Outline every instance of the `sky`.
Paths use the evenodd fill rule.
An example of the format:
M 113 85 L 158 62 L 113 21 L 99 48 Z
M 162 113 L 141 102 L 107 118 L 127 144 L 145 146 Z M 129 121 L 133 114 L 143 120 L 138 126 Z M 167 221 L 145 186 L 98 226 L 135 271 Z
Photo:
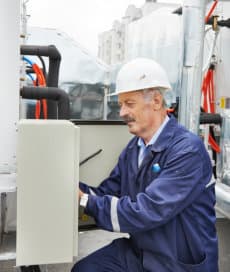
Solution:
M 30 15 L 28 22 L 28 26 L 33 26 L 53 28 L 63 31 L 78 42 L 92 54 L 95 56 L 97 55 L 98 39 L 98 34 L 104 31 L 111 29 L 114 20 L 119 20 L 124 16 L 127 6 L 133 3 L 136 7 L 140 7 L 144 4 L 145 0 L 66 0 L 62 1 L 52 0 L 29 0 L 27 3 L 27 14 Z M 160 1 L 157 2 L 181 3 L 181 0 L 166 0 Z

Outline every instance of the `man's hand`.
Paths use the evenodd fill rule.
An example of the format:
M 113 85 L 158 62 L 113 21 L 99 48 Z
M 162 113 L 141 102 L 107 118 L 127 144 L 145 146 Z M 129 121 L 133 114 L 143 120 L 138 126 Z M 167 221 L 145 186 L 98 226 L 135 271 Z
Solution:
M 79 189 L 78 196 L 79 201 L 80 199 L 84 193 Z
M 88 200 L 88 194 L 83 193 L 79 188 L 78 197 L 79 201 L 79 205 L 85 208 L 86 208 Z

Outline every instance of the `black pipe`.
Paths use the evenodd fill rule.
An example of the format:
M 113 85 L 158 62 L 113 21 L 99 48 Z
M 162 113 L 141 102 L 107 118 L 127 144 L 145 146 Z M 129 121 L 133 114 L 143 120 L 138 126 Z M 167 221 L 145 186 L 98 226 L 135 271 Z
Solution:
M 46 46 L 26 45 L 22 45 L 20 49 L 21 51 L 21 55 L 28 55 L 49 57 L 49 69 L 47 78 L 47 82 L 46 82 L 48 87 L 58 87 L 59 69 L 60 68 L 61 56 L 59 52 L 55 46 L 53 45 Z M 54 101 L 50 100 L 49 102 L 48 100 L 48 118 L 51 119 L 56 119 L 57 117 L 57 103 Z
M 34 74 L 35 73 L 33 69 L 31 68 L 26 68 L 26 74 Z
M 57 119 L 69 119 L 69 98 L 67 93 L 63 90 L 58 88 L 52 87 L 29 87 L 25 86 L 20 90 L 20 94 L 22 98 L 33 99 L 47 99 L 53 101 L 57 101 L 57 108 L 56 110 L 58 113 Z M 50 119 L 54 119 L 52 118 L 47 118 Z
M 200 115 L 200 124 L 217 124 L 221 125 L 222 123 L 222 118 L 220 114 L 203 113 L 202 113 Z
M 41 272 L 40 267 L 37 265 L 33 265 L 31 266 L 21 266 L 20 269 L 21 272 Z
M 178 8 L 171 13 L 175 14 L 182 15 L 182 7 L 180 7 Z
M 99 149 L 99 150 L 86 158 L 79 163 L 79 166 L 81 166 L 89 160 L 93 158 L 98 155 L 98 154 L 102 152 L 102 149 Z
M 223 20 L 219 20 L 217 21 L 217 25 L 221 27 L 225 27 L 230 28 L 230 18 Z M 183 9 L 184 8 L 180 7 L 178 8 L 172 12 L 173 14 L 182 15 L 183 13 Z M 208 25 L 213 25 L 214 20 L 214 16 L 211 16 L 206 23 Z
M 225 20 L 219 20 L 217 21 L 217 25 L 221 27 L 225 27 L 230 28 L 230 18 L 229 18 Z M 210 17 L 207 23 L 209 25 L 213 25 L 214 20 L 214 16 L 213 16 L 211 17 Z
M 49 57 L 49 68 L 47 84 L 48 87 L 58 87 L 59 67 L 60 69 L 61 56 L 59 52 L 55 46 L 54 45 L 44 46 L 26 45 L 22 45 L 21 48 L 21 55 L 27 55 L 42 56 Z

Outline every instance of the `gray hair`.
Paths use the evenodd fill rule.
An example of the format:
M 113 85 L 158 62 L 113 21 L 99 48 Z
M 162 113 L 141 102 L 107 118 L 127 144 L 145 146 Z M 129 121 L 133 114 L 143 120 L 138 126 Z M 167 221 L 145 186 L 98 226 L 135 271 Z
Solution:
M 151 88 L 145 89 L 141 92 L 143 92 L 144 99 L 147 103 L 148 102 L 153 99 L 154 95 L 156 92 L 162 96 L 163 97 L 163 101 L 162 106 L 165 108 L 171 107 L 170 106 L 172 102 L 172 96 L 171 91 L 165 89 L 160 87 L 156 87 L 158 88 Z

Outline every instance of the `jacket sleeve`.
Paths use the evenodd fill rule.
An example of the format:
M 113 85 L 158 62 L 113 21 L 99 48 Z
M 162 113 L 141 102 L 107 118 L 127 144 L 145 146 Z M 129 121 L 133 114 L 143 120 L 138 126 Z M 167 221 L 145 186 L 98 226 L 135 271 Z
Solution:
M 102 196 L 105 195 L 113 195 L 119 197 L 120 195 L 120 175 L 119 166 L 117 165 L 113 170 L 110 175 L 109 178 L 105 179 L 97 188 L 95 187 L 89 186 L 86 184 L 82 182 L 79 183 L 79 186 L 82 191 L 90 195 Z
M 108 195 L 102 197 L 90 195 L 86 210 L 87 213 L 94 217 L 98 225 L 103 228 L 110 231 L 124 232 L 133 233 L 152 229 L 164 224 L 175 216 L 188 206 L 206 189 L 206 185 L 211 178 L 212 173 L 210 160 L 207 155 L 204 160 L 199 153 L 188 149 L 190 151 L 180 150 L 176 153 L 172 152 L 164 167 L 158 177 L 152 181 L 145 191 L 138 194 L 135 202 L 132 202 L 129 196 L 123 196 L 120 198 Z
M 88 185 L 82 182 L 79 183 L 79 186 L 82 191 L 87 194 L 96 196 L 111 195 L 118 197 L 120 197 L 120 190 L 121 192 L 120 183 L 121 178 L 120 171 L 120 163 L 123 159 L 125 152 L 125 150 L 124 149 L 119 158 L 117 165 L 114 168 L 110 174 L 108 178 L 107 178 L 97 187 L 88 186 Z

